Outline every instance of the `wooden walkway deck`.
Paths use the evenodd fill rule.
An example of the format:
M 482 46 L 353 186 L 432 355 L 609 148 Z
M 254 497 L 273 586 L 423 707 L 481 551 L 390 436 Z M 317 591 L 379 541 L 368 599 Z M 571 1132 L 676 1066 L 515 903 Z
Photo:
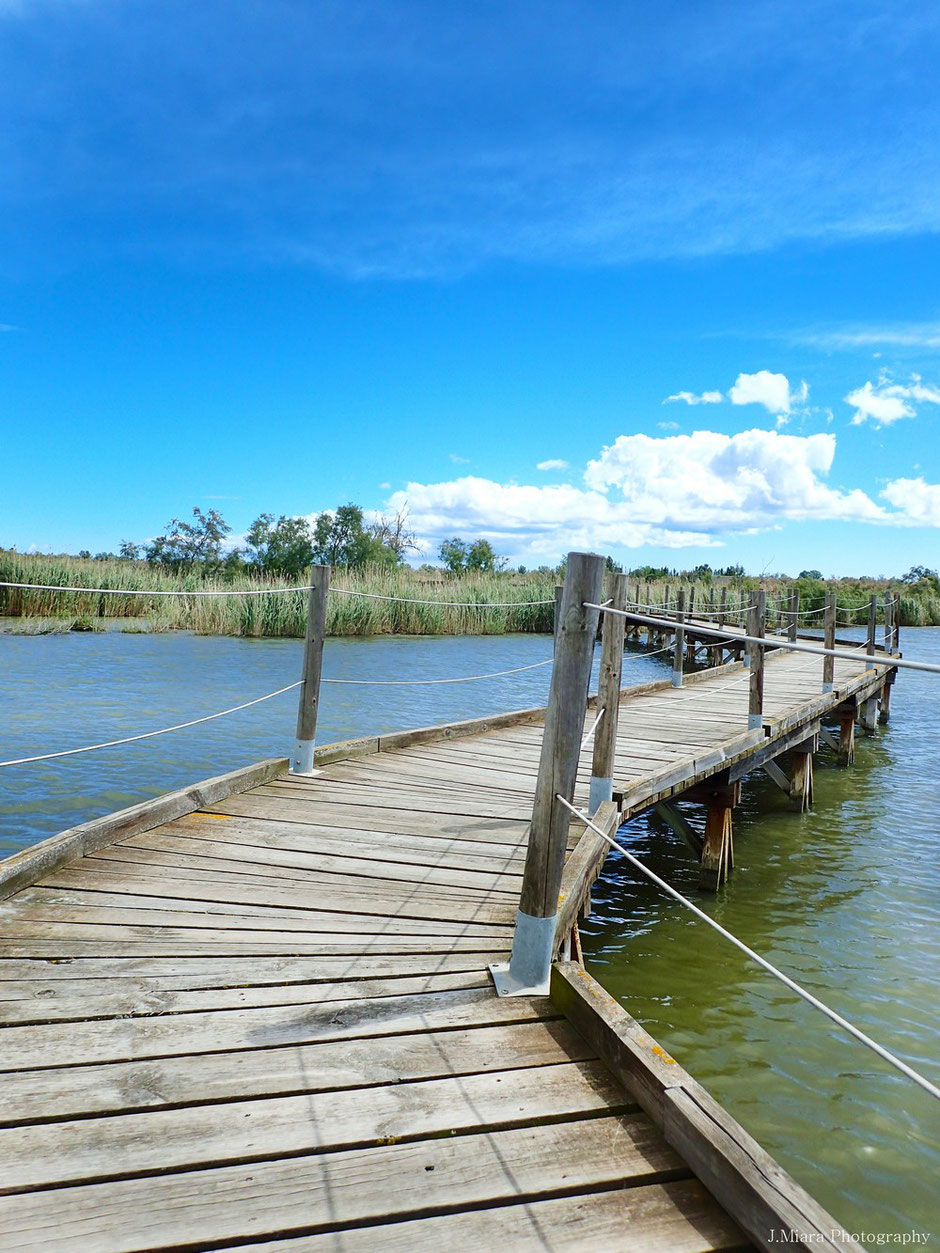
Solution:
M 498 998 L 486 967 L 510 951 L 542 730 L 539 710 L 484 721 L 340 746 L 322 754 L 318 778 L 288 777 L 285 762 L 266 763 L 67 833 L 0 866 L 1 907 L 0 1247 L 98 1251 L 245 1245 L 272 1250 L 474 1249 L 492 1242 L 513 1249 L 738 1249 L 751 1243 L 731 1217 L 738 1194 L 686 1164 L 697 1159 L 662 1110 L 691 1102 L 736 1148 L 806 1224 L 831 1222 L 581 970 L 556 967 L 552 998 Z M 836 662 L 836 693 L 821 698 L 818 659 L 774 653 L 765 668 L 765 728 L 747 731 L 747 671 L 733 664 L 676 688 L 657 683 L 624 694 L 617 741 L 616 781 L 627 814 L 717 774 L 744 768 L 813 727 L 823 713 L 885 681 L 860 658 Z M 569 927 L 607 853 L 602 841 L 573 824 L 562 915 Z M 586 802 L 591 749 L 586 748 L 576 800 Z

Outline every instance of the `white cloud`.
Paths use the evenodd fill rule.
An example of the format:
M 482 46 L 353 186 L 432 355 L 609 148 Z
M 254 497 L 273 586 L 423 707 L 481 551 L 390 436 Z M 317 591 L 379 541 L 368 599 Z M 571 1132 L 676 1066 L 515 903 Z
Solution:
M 907 384 L 894 383 L 890 375 L 883 373 L 876 384 L 867 382 L 844 397 L 844 401 L 855 409 L 851 424 L 858 425 L 870 420 L 881 427 L 902 419 L 916 416 L 916 409 L 911 402 L 940 404 L 940 389 L 924 383 L 920 375 L 912 374 Z
M 543 471 L 562 470 L 567 469 L 569 464 L 566 460 L 560 459 L 547 459 L 536 464 L 536 470 Z
M 880 495 L 903 513 L 908 524 L 921 526 L 940 527 L 940 484 L 928 484 L 922 476 L 915 479 L 902 478 L 889 482 Z
M 470 464 L 470 459 L 455 453 L 449 454 L 449 461 L 455 464 Z
M 663 402 L 664 404 L 678 401 L 682 401 L 691 406 L 703 404 L 714 404 L 721 403 L 724 398 L 720 391 L 706 391 L 700 394 L 692 393 L 688 391 L 681 391 L 667 397 Z
M 724 536 L 770 529 L 788 521 L 909 522 L 907 516 L 889 511 L 860 490 L 843 490 L 825 483 L 835 456 L 836 438 L 828 432 L 802 437 L 754 428 L 734 435 L 705 431 L 665 437 L 622 435 L 586 465 L 582 486 L 505 484 L 473 475 L 434 484 L 411 483 L 391 496 L 386 507 L 395 510 L 408 501 L 411 523 L 432 545 L 451 535 L 485 536 L 510 560 L 553 560 L 571 547 L 613 551 L 649 545 L 671 548 L 721 545 Z
M 729 392 L 729 398 L 734 405 L 760 404 L 770 413 L 776 415 L 789 415 L 794 404 L 805 402 L 809 391 L 808 384 L 804 381 L 796 392 L 792 392 L 787 376 L 764 370 L 752 374 L 740 373 Z
M 810 329 L 796 332 L 791 337 L 795 342 L 809 344 L 819 348 L 835 350 L 850 350 L 859 348 L 892 346 L 896 348 L 933 349 L 940 347 L 940 322 L 924 322 L 877 326 L 848 326 L 829 329 Z
M 666 431 L 677 431 L 681 429 L 679 422 L 669 421 L 661 421 L 657 423 L 658 429 Z

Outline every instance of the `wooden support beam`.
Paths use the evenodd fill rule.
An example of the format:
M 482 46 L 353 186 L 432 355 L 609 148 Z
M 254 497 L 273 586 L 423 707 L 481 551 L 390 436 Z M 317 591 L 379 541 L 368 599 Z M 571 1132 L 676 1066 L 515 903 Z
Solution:
M 732 820 L 733 807 L 740 800 L 740 784 L 726 784 L 724 775 L 718 775 L 715 782 L 709 781 L 687 791 L 686 798 L 703 800 L 706 806 L 706 817 L 699 883 L 703 889 L 715 891 L 727 880 L 734 865 Z
M 838 750 L 838 766 L 844 768 L 854 763 L 855 755 L 855 712 L 841 712 L 839 745 Z
M 891 693 L 896 674 L 896 670 L 891 670 L 887 676 L 881 692 L 879 716 L 879 721 L 883 726 L 889 722 Z
M 792 760 L 792 774 L 790 796 L 795 808 L 804 813 L 811 808 L 814 797 L 813 764 L 813 754 L 809 751 L 804 752 L 794 752 Z
M 666 802 L 661 802 L 655 806 L 655 811 L 666 823 L 688 846 L 699 860 L 702 856 L 704 845 L 702 837 L 674 807 Z
M 777 763 L 775 760 L 769 760 L 762 763 L 760 767 L 775 784 L 788 796 L 791 794 L 791 779 Z
M 874 694 L 862 702 L 859 711 L 858 720 L 866 736 L 872 737 L 875 733 L 878 721 L 878 695 Z
M 830 731 L 826 727 L 821 727 L 819 732 L 821 740 L 830 748 L 837 753 L 839 752 L 840 742 L 838 738 Z

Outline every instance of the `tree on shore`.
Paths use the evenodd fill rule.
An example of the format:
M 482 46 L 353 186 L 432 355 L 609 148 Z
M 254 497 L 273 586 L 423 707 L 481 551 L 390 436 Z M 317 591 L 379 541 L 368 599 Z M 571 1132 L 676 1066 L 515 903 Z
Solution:
M 188 573 L 198 566 L 207 572 L 215 572 L 222 564 L 222 544 L 226 536 L 231 532 L 231 528 L 216 510 L 210 510 L 205 515 L 197 506 L 192 511 L 194 522 L 188 522 L 174 517 L 168 525 L 166 534 L 157 537 L 143 549 L 145 557 L 150 564 L 161 565 L 177 573 Z
M 467 573 L 493 573 L 503 570 L 506 564 L 506 559 L 498 556 L 488 540 L 481 538 L 469 544 L 456 536 L 441 543 L 438 556 L 449 573 L 456 575 Z
M 313 537 L 308 522 L 304 518 L 281 515 L 276 521 L 272 513 L 263 513 L 253 521 L 246 537 L 249 562 L 268 574 L 292 578 L 298 578 L 314 561 Z

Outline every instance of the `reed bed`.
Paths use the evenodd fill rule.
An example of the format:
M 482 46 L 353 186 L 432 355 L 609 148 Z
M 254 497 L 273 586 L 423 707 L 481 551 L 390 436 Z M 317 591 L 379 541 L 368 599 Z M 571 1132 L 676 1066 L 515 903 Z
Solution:
M 0 617 L 7 628 L 30 633 L 117 628 L 127 631 L 191 630 L 203 634 L 300 637 L 305 631 L 306 593 L 302 591 L 265 596 L 160 596 L 161 592 L 249 591 L 288 586 L 285 582 L 247 574 L 209 580 L 198 573 L 177 576 L 141 562 L 23 554 L 0 549 L 0 581 L 110 589 L 151 595 L 0 589 Z M 475 635 L 552 631 L 555 575 L 550 572 L 449 577 L 403 567 L 334 572 L 326 629 L 330 635 Z M 888 581 L 857 579 L 836 581 L 736 578 L 693 582 L 675 577 L 648 582 L 628 578 L 628 596 L 655 611 L 673 608 L 680 586 L 696 612 L 717 610 L 724 589 L 729 621 L 740 621 L 758 585 L 767 591 L 770 626 L 785 625 L 787 601 L 793 588 L 799 590 L 799 610 L 804 614 L 823 609 L 827 589 L 836 589 L 840 625 L 865 625 L 870 594 L 877 594 L 881 621 L 885 594 L 901 594 L 901 626 L 940 625 L 940 598 L 930 586 L 909 587 Z M 801 618 L 801 627 L 822 626 L 822 614 Z M 526 601 L 547 601 L 540 605 L 526 605 Z M 343 595 L 344 590 L 369 595 Z
M 299 637 L 305 633 L 307 595 L 303 590 L 272 595 L 160 596 L 159 592 L 238 592 L 291 586 L 283 581 L 243 575 L 228 579 L 205 579 L 196 574 L 174 576 L 139 562 L 94 560 L 21 554 L 0 550 L 0 581 L 111 589 L 108 593 L 49 591 L 0 588 L 0 616 L 17 620 L 17 628 L 48 631 L 53 623 L 69 623 L 60 629 L 105 629 L 111 620 L 122 629 L 160 631 L 184 629 L 204 634 Z M 335 572 L 328 605 L 327 634 L 335 635 L 413 634 L 479 635 L 552 631 L 553 604 L 529 605 L 521 602 L 554 600 L 555 577 L 550 574 L 507 574 L 430 578 L 408 568 Z M 123 591 L 154 595 L 119 595 Z

